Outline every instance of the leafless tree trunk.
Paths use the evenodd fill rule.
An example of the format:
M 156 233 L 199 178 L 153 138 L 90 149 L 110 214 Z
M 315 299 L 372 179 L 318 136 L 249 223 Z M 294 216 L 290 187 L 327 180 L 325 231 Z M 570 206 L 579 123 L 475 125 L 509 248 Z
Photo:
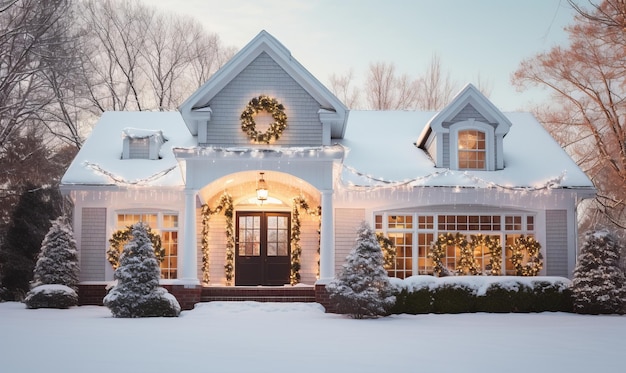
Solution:
M 83 61 L 83 67 L 89 100 L 96 109 L 95 114 L 108 110 L 173 110 L 212 75 L 224 62 L 234 54 L 233 49 L 223 47 L 217 35 L 206 33 L 198 21 L 190 18 L 162 13 L 155 8 L 136 1 L 116 0 L 87 0 L 81 3 L 81 25 L 84 31 L 85 43 L 88 52 Z
M 353 87 L 353 81 L 354 75 L 352 69 L 351 69 L 343 75 L 332 74 L 330 77 L 330 89 L 349 109 L 358 109 L 360 106 L 360 97 L 359 90 L 355 87 Z
M 396 69 L 393 63 L 378 62 L 370 65 L 366 82 L 366 98 L 369 108 L 375 110 L 398 110 L 414 108 L 417 97 L 417 85 L 416 81 L 411 80 L 409 76 L 405 74 L 400 76 L 396 76 Z
M 418 107 L 423 110 L 428 110 L 433 111 L 442 109 L 451 99 L 458 89 L 457 83 L 452 80 L 449 73 L 443 73 L 441 62 L 439 55 L 434 54 L 424 76 L 420 79 L 420 83 L 418 103 Z
M 538 115 L 546 127 L 574 158 L 595 184 L 598 194 L 587 214 L 586 227 L 591 228 L 599 224 L 608 224 L 626 229 L 626 131 L 624 124 L 626 112 L 626 32 L 608 19 L 620 20 L 623 15 L 623 4 L 617 0 L 605 0 L 586 15 L 576 16 L 574 24 L 567 28 L 571 44 L 566 48 L 557 47 L 523 62 L 514 76 L 514 82 L 522 89 L 529 85 L 548 88 L 553 94 L 554 99 L 550 106 L 539 109 Z

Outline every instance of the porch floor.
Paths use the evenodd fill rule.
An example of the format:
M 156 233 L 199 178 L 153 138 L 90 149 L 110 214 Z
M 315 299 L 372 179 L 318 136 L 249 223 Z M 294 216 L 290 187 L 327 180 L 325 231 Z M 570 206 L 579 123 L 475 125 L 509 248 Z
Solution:
M 269 302 L 316 302 L 314 285 L 299 285 L 297 286 L 212 286 L 202 287 L 200 302 L 221 301 L 246 301 Z

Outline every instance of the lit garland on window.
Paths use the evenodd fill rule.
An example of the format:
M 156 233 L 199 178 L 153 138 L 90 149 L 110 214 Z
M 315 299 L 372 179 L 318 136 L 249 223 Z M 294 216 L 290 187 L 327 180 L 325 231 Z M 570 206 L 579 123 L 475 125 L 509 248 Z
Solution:
M 107 259 L 114 269 L 118 269 L 120 256 L 124 248 L 124 245 L 130 241 L 132 237 L 132 227 L 128 226 L 126 229 L 115 231 L 109 241 L 110 246 L 106 253 Z M 150 227 L 146 225 L 148 237 L 150 240 L 154 249 L 156 258 L 160 264 L 165 259 L 165 249 L 163 248 L 160 236 L 152 231 Z
M 300 273 L 302 248 L 300 244 L 301 225 L 299 209 L 303 209 L 310 215 L 317 218 L 321 217 L 321 207 L 319 206 L 315 209 L 311 209 L 304 197 L 301 196 L 293 198 L 293 204 L 291 222 L 291 261 L 290 282 L 291 286 L 300 283 L 301 278 Z M 318 255 L 319 253 L 319 243 L 318 245 Z M 318 261 L 318 270 L 319 268 L 319 259 Z M 318 228 L 318 235 L 320 231 Z
M 249 138 L 258 143 L 264 143 L 268 144 L 273 140 L 278 140 L 282 134 L 287 125 L 287 117 L 284 111 L 284 106 L 275 99 L 262 94 L 261 96 L 252 98 L 247 105 L 240 117 L 242 130 L 247 134 Z M 254 115 L 261 111 L 265 111 L 271 114 L 274 120 L 269 126 L 268 130 L 264 132 L 257 131 Z
M 211 215 L 215 215 L 223 211 L 226 218 L 226 260 L 225 269 L 226 285 L 231 286 L 234 278 L 234 252 L 235 244 L 234 239 L 233 216 L 234 211 L 232 198 L 226 191 L 220 198 L 218 205 L 212 210 L 206 203 L 202 207 L 202 251 L 203 255 L 202 260 L 203 284 L 208 285 L 210 281 L 210 261 L 209 263 L 210 256 L 209 241 L 208 237 L 209 231 L 209 220 Z
M 471 235 L 471 251 L 474 252 L 477 247 L 486 247 L 488 251 L 490 256 L 489 263 L 486 267 L 489 275 L 497 276 L 501 275 L 502 252 L 502 248 L 500 244 L 500 240 L 487 235 L 477 234 L 479 235 Z
M 396 249 L 393 241 L 382 233 L 376 233 L 376 238 L 381 248 L 383 255 L 383 261 L 384 259 L 383 267 L 388 271 L 394 267 L 395 260 L 396 256 Z
M 543 267 L 543 257 L 541 253 L 541 244 L 532 237 L 521 236 L 521 237 L 515 239 L 514 244 L 510 249 L 512 250 L 511 260 L 516 270 L 516 275 L 521 276 L 537 276 Z M 524 264 L 522 263 L 526 252 L 528 255 L 528 261 Z
M 468 243 L 464 235 L 457 233 L 454 235 L 450 232 L 445 234 L 440 234 L 437 241 L 433 242 L 429 255 L 433 262 L 433 268 L 434 274 L 440 277 L 452 275 L 453 273 L 443 263 L 443 259 L 446 258 L 447 246 L 454 246 L 462 249 L 468 245 Z

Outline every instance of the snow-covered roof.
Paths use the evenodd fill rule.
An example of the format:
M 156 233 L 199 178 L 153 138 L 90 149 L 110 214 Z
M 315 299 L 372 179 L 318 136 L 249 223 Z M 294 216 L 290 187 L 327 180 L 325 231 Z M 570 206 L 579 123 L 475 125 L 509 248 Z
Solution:
M 340 142 L 347 149 L 342 176 L 343 182 L 347 184 L 370 186 L 395 185 L 470 187 L 540 188 L 549 187 L 578 188 L 593 188 L 592 182 L 535 118 L 532 114 L 517 112 L 504 114 L 512 124 L 503 144 L 504 156 L 504 169 L 496 171 L 456 171 L 434 167 L 434 163 L 427 153 L 414 143 L 437 112 L 399 111 L 351 111 L 345 136 Z
M 541 188 L 549 187 L 576 188 L 593 188 L 591 181 L 530 113 L 504 113 L 512 125 L 504 141 L 504 169 L 496 171 L 454 171 L 435 167 L 434 163 L 425 151 L 414 143 L 436 112 L 400 111 L 351 111 L 344 139 L 338 142 L 346 148 L 346 155 L 343 163 L 342 182 L 347 185 L 375 186 L 396 185 L 470 187 Z M 197 138 L 191 135 L 179 112 L 105 112 L 62 179 L 62 185 L 139 185 L 163 187 L 184 185 L 181 171 L 172 151 L 173 147 L 190 148 L 197 146 Z M 136 135 L 161 131 L 166 141 L 162 146 L 159 160 L 132 159 L 122 159 L 123 136 L 128 134 L 128 128 L 133 128 L 132 133 Z
M 177 162 L 172 151 L 173 146 L 192 147 L 197 145 L 197 140 L 189 132 L 179 112 L 105 112 L 97 123 L 89 137 L 71 164 L 62 179 L 62 185 L 69 188 L 73 185 L 140 185 L 164 187 L 180 186 L 185 185 Z M 143 137 L 147 135 L 152 135 L 160 132 L 165 140 L 160 150 L 160 159 L 156 160 L 142 159 L 122 159 L 123 143 L 124 136 Z

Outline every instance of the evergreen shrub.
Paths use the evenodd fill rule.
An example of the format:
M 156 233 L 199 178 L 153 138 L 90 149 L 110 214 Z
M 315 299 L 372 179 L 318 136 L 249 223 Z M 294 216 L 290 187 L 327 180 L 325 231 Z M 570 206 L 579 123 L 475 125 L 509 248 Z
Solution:
M 443 285 L 436 287 L 432 293 L 433 304 L 432 308 L 434 313 L 446 314 L 467 313 L 476 312 L 477 299 L 475 290 L 464 284 L 453 284 L 447 283 Z

